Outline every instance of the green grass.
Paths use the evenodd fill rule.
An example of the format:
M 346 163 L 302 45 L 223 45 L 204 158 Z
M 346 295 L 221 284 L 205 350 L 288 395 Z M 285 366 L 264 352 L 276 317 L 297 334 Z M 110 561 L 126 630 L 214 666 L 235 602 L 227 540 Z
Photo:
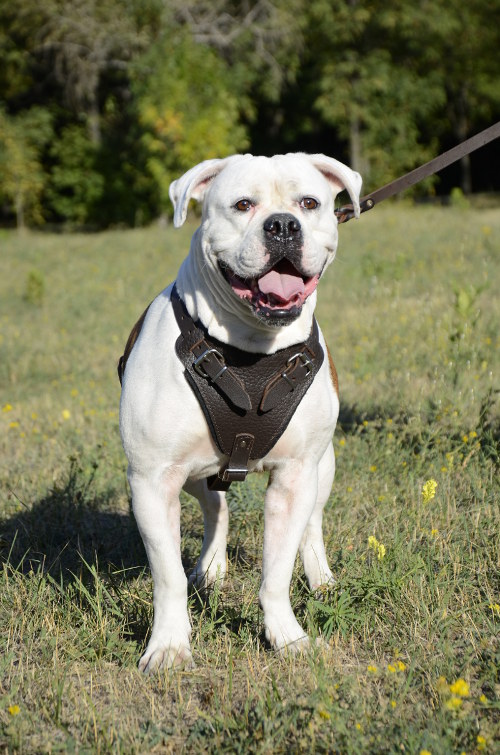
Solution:
M 145 678 L 135 669 L 151 623 L 151 582 L 142 545 L 132 518 L 118 427 L 119 386 L 115 366 L 131 327 L 146 305 L 175 275 L 193 229 L 117 231 L 94 235 L 0 234 L 0 566 L 0 748 L 6 752 L 207 752 L 464 753 L 497 752 L 500 733 L 500 610 L 499 413 L 498 409 L 500 210 L 416 207 L 400 204 L 381 208 L 341 228 L 338 258 L 320 285 L 318 315 L 339 371 L 342 409 L 335 440 L 338 471 L 325 519 L 326 547 L 338 581 L 336 589 L 322 596 L 309 594 L 299 564 L 293 581 L 291 602 L 311 634 L 326 637 L 329 647 L 295 659 L 281 659 L 265 647 L 257 598 L 261 565 L 263 477 L 255 476 L 230 491 L 231 524 L 228 583 L 206 597 L 190 594 L 195 670 Z M 194 501 L 186 496 L 183 508 L 183 558 L 187 569 L 194 564 L 201 544 L 202 518 Z M 427 479 L 437 480 L 436 496 L 425 504 L 421 488 Z M 382 559 L 367 541 L 371 535 L 386 548 Z

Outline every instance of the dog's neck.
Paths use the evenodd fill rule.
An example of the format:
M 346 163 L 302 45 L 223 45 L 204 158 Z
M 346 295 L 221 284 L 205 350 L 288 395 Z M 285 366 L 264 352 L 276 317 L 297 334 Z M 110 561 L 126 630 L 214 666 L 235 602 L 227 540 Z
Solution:
M 211 336 L 223 342 L 237 346 L 251 352 L 269 354 L 292 345 L 306 341 L 311 331 L 313 315 L 316 302 L 316 291 L 307 299 L 298 318 L 287 326 L 272 326 L 260 321 L 250 310 L 246 303 L 238 299 L 229 288 L 219 271 L 204 258 L 197 246 L 200 242 L 199 234 L 195 233 L 192 241 L 190 253 L 181 266 L 176 282 L 177 289 L 192 318 L 201 322 Z

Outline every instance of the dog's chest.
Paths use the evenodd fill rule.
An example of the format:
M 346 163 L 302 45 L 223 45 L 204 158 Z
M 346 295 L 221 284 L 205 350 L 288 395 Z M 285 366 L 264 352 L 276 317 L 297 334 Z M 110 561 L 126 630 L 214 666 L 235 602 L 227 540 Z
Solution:
M 251 461 L 263 458 L 274 446 L 285 430 L 323 362 L 323 350 L 319 342 L 317 325 L 315 321 L 308 341 L 268 355 L 249 353 L 211 338 L 199 323 L 194 323 L 174 288 L 172 295 L 172 304 L 181 333 L 176 342 L 176 353 L 185 368 L 185 376 L 202 409 L 214 441 L 221 452 L 231 458 L 237 458 L 242 469 Z

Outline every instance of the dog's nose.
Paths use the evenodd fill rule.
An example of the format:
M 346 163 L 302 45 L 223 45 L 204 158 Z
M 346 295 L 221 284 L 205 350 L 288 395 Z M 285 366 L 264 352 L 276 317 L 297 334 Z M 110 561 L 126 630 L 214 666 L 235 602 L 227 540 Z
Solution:
M 277 241 L 287 242 L 297 238 L 301 231 L 301 225 L 297 218 L 288 213 L 278 213 L 270 216 L 265 220 L 263 227 L 267 237 Z

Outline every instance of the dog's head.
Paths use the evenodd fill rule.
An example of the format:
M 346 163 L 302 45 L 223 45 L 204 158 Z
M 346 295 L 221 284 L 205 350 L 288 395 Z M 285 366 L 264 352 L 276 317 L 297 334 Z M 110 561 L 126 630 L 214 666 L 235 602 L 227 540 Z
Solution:
M 361 176 L 339 161 L 325 156 L 298 153 L 270 157 L 255 157 L 251 155 L 237 155 L 219 160 L 208 160 L 193 168 L 170 185 L 170 196 L 175 207 L 174 222 L 178 228 L 185 221 L 188 204 L 191 198 L 204 202 L 201 230 L 201 247 L 208 269 L 223 280 L 229 295 L 236 297 L 260 319 L 270 325 L 286 325 L 299 316 L 305 301 L 315 290 L 321 276 L 334 257 L 338 242 L 337 222 L 334 212 L 334 199 L 341 190 L 347 189 L 358 217 Z

